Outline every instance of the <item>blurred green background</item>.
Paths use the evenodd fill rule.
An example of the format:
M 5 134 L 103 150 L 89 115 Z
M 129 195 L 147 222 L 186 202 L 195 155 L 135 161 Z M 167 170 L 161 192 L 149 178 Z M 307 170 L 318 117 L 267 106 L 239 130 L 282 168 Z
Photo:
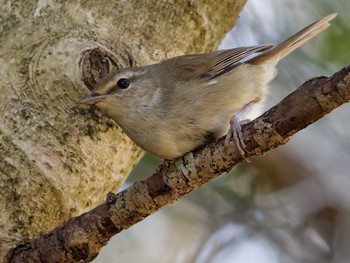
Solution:
M 279 148 L 247 164 L 242 164 L 229 174 L 221 176 L 176 203 L 166 208 L 113 238 L 100 254 L 94 262 L 187 262 L 207 263 L 284 262 L 350 262 L 350 166 L 350 105 L 344 105 L 308 128 L 300 132 L 285 146 Z M 331 27 L 286 58 L 278 66 L 278 74 L 275 80 L 271 83 L 265 109 L 274 105 L 304 82 L 315 76 L 330 75 L 350 63 L 350 1 L 346 0 L 263 0 L 248 0 L 239 20 L 235 27 L 222 42 L 220 48 L 230 48 L 239 46 L 280 42 L 310 23 L 330 13 L 337 12 L 339 16 L 331 23 Z M 125 188 L 131 182 L 151 175 L 155 168 L 162 161 L 147 153 L 127 181 Z

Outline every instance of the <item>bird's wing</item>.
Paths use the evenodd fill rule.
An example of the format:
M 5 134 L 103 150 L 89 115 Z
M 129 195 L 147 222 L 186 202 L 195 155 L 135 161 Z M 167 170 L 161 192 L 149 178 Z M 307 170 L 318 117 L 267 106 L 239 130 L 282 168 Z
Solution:
M 186 81 L 196 79 L 200 79 L 204 81 L 209 81 L 233 70 L 239 65 L 245 61 L 245 59 L 256 53 L 264 51 L 269 49 L 273 47 L 273 45 L 263 45 L 259 46 L 254 46 L 242 47 L 231 49 L 216 51 L 207 54 L 189 55 L 173 58 L 177 60 L 171 63 L 172 59 L 167 61 L 178 67 L 174 70 L 180 71 L 178 75 L 182 76 L 183 80 Z
M 221 51 L 217 51 L 214 57 L 208 62 L 207 69 L 203 71 L 203 73 L 199 75 L 199 77 L 207 80 L 211 80 L 221 76 L 233 70 L 238 66 L 243 63 L 244 63 L 245 59 L 256 53 L 264 51 L 273 47 L 273 45 L 260 45 L 262 46 L 257 46 L 243 47 Z

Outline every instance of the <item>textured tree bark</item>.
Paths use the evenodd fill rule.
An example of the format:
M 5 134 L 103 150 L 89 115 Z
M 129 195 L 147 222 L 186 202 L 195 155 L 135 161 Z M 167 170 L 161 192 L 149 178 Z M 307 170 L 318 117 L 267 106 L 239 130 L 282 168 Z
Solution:
M 196 189 L 211 179 L 230 169 L 244 160 L 238 150 L 229 155 L 225 152 L 224 137 L 218 141 L 208 145 L 172 162 L 167 169 L 166 182 L 163 177 L 165 173 L 160 169 L 150 177 L 142 181 L 135 182 L 131 187 L 117 194 L 110 193 L 105 204 L 100 205 L 88 213 L 72 219 L 53 231 L 27 244 L 17 248 L 12 255 L 8 255 L 12 262 L 77 262 L 81 259 L 85 262 L 92 260 L 98 253 L 101 247 L 115 234 L 135 224 L 164 206 L 174 202 L 187 193 Z M 316 78 L 305 83 L 293 93 L 288 96 L 277 105 L 250 123 L 242 127 L 244 141 L 250 153 L 246 157 L 261 155 L 274 148 L 287 142 L 295 133 L 316 121 L 334 109 L 350 100 L 350 65 L 329 78 Z
M 117 191 L 139 159 L 142 153 L 113 122 L 101 116 L 99 112 L 78 105 L 77 101 L 91 90 L 96 82 L 115 68 L 147 64 L 180 54 L 205 52 L 215 49 L 224 35 L 232 26 L 246 0 L 206 1 L 86 1 L 10 1 L 0 0 L 0 194 L 0 259 L 15 245 L 29 240 L 52 229 L 71 217 L 100 204 L 108 191 Z

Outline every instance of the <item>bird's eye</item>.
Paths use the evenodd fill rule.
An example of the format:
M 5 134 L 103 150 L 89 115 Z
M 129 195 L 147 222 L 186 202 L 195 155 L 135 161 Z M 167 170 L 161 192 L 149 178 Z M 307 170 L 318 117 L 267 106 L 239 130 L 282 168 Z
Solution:
M 122 78 L 118 80 L 117 85 L 119 88 L 124 89 L 128 88 L 130 84 L 130 80 L 125 78 Z
M 122 78 L 118 80 L 116 84 L 109 88 L 106 92 L 106 94 L 111 94 L 115 92 L 118 92 L 118 90 L 123 89 L 125 89 L 129 87 L 130 85 L 130 80 L 126 78 Z

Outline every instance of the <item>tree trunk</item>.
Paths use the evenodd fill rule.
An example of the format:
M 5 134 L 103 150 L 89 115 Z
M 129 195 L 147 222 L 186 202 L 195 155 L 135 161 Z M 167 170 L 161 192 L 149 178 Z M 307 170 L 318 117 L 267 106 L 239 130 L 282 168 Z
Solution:
M 246 0 L 213 1 L 209 4 L 204 1 L 79 1 L 10 1 L 0 0 L 0 194 L 0 255 L 1 259 L 14 246 L 50 230 L 69 218 L 81 213 L 102 202 L 107 192 L 117 191 L 142 155 L 142 151 L 134 145 L 115 123 L 101 115 L 97 110 L 78 105 L 79 99 L 88 93 L 98 81 L 115 68 L 143 65 L 181 54 L 206 52 L 215 49 L 225 34 L 232 26 Z

